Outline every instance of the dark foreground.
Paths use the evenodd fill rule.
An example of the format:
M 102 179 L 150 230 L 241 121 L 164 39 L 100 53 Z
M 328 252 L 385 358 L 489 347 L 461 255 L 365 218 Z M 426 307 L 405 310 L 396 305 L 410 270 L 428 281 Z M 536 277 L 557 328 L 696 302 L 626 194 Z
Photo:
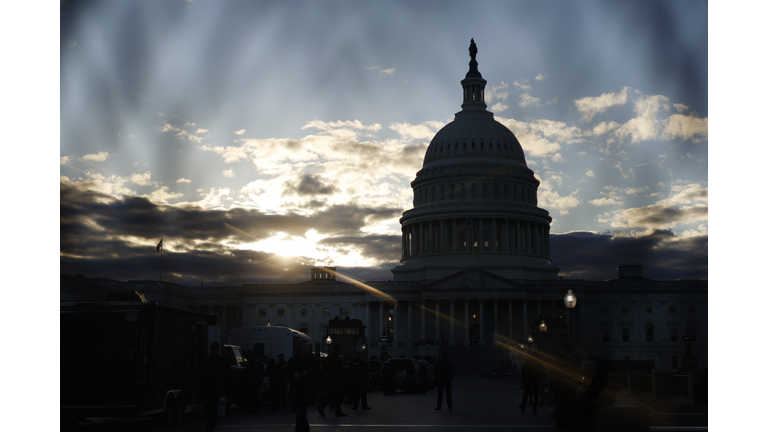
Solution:
M 537 414 L 532 412 L 532 406 L 528 405 L 524 414 L 517 407 L 522 397 L 516 379 L 494 380 L 468 379 L 456 379 L 453 384 L 454 411 L 448 411 L 444 401 L 443 411 L 435 411 L 437 390 L 428 391 L 427 395 L 398 393 L 394 395 L 383 395 L 381 391 L 372 391 L 368 396 L 371 411 L 353 411 L 351 405 L 344 405 L 342 410 L 350 415 L 342 418 L 334 418 L 332 410 L 326 408 L 326 417 L 320 417 L 314 406 L 309 406 L 308 415 L 311 429 L 321 431 L 344 431 L 367 430 L 373 432 L 394 431 L 403 432 L 412 431 L 458 429 L 477 431 L 496 431 L 504 429 L 518 431 L 556 431 L 555 422 L 550 416 L 555 407 L 539 405 Z M 622 396 L 618 398 L 612 412 L 605 416 L 601 430 L 615 430 L 686 431 L 707 430 L 707 407 L 687 405 L 642 398 Z M 295 415 L 285 410 L 274 412 L 264 411 L 257 415 L 233 414 L 219 418 L 216 430 L 224 432 L 240 432 L 262 430 L 293 432 Z M 80 423 L 77 431 L 122 431 L 145 430 L 175 432 L 205 430 L 205 421 L 201 413 L 188 416 L 182 423 L 166 426 L 159 425 L 151 419 L 96 420 Z

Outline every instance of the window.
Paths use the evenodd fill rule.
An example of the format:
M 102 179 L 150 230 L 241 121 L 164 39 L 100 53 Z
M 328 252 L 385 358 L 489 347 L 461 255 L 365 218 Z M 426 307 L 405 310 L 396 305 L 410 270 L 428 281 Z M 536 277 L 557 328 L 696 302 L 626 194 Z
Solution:
M 602 333 L 603 338 L 603 342 L 610 342 L 610 332 L 608 328 L 603 328 Z
M 652 311 L 652 307 L 650 306 L 646 306 L 645 310 L 647 314 L 648 313 L 651 313 Z
M 609 306 L 604 306 L 606 305 L 602 306 L 601 307 L 601 313 L 604 314 L 609 314 L 610 310 L 609 311 Z
M 493 146 L 492 142 L 489 142 L 489 149 L 491 149 L 492 151 L 493 147 Z
M 471 188 L 472 192 L 472 199 L 477 198 L 477 185 L 474 183 L 473 183 Z
M 309 311 L 305 308 L 302 308 L 300 312 L 301 316 L 307 316 L 308 312 Z
M 330 316 L 331 314 L 331 309 L 329 308 L 324 308 L 323 311 L 323 316 Z
M 669 308 L 669 313 L 676 313 L 676 305 L 670 305 Z
M 450 184 L 450 199 L 455 199 L 454 184 Z
M 482 141 L 480 144 L 480 149 L 484 149 L 484 144 Z
M 493 186 L 494 192 L 494 199 L 498 199 L 499 197 L 499 185 L 496 183 L 495 182 Z
M 462 199 L 466 198 L 465 184 L 463 182 L 460 186 L 460 198 Z
M 435 200 L 435 196 L 436 190 L 435 186 L 432 186 L 431 191 L 431 201 L 434 202 Z
M 678 360 L 678 356 L 672 356 L 672 369 L 678 369 L 679 365 Z
M 307 324 L 301 324 L 299 330 L 301 332 L 308 335 L 309 331 Z
M 266 309 L 259 309 L 259 316 L 266 316 Z
M 503 186 L 503 198 L 506 200 L 510 199 L 509 198 L 508 188 L 508 184 L 505 183 Z
M 458 142 L 456 142 L 455 145 L 454 150 L 458 150 Z
M 283 309 L 278 309 L 277 314 L 279 316 L 284 316 L 285 314 L 285 310 Z
M 678 332 L 676 327 L 672 327 L 671 329 L 670 327 L 670 341 L 673 342 L 677 342 L 678 340 Z
M 625 327 L 621 329 L 622 331 L 622 342 L 628 342 L 630 341 L 630 337 L 629 328 Z
M 624 314 L 628 314 L 629 312 L 628 305 L 622 305 L 621 308 L 621 313 Z
M 467 146 L 466 142 L 464 142 L 463 145 L 463 149 L 466 150 Z
M 688 305 L 688 312 L 691 313 L 696 313 L 696 305 L 692 304 L 690 305 Z
M 648 322 L 645 327 L 646 335 L 646 342 L 653 342 L 654 340 L 654 327 L 652 323 Z
M 483 194 L 482 198 L 488 198 L 488 185 L 487 183 L 483 183 Z
M 693 342 L 697 341 L 696 329 L 695 327 L 691 327 L 687 329 L 687 331 L 691 339 L 689 339 Z
M 346 308 L 341 308 L 341 316 L 344 317 L 349 316 L 349 309 L 348 307 Z
M 445 189 L 444 185 L 441 185 L 440 190 L 440 200 L 443 200 L 445 197 Z
M 475 147 L 475 142 L 472 142 L 471 145 L 471 147 L 474 151 Z

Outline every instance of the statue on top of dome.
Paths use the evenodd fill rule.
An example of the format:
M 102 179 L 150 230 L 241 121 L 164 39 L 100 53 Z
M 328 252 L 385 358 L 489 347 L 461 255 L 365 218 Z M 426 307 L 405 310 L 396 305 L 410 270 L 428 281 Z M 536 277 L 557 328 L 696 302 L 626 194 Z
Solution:
M 471 39 L 471 43 L 469 47 L 469 52 L 471 59 L 471 60 L 475 60 L 476 55 L 478 50 L 473 38 Z

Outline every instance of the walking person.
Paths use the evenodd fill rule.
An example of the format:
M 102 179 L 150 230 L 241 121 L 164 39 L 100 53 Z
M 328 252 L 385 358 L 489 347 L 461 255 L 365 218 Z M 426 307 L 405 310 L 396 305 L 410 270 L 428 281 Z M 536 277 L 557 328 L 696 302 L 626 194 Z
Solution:
M 206 358 L 201 371 L 202 375 L 201 385 L 203 396 L 204 409 L 206 420 L 206 432 L 213 432 L 215 428 L 217 420 L 217 410 L 220 397 L 225 396 L 231 383 L 231 370 L 226 360 L 219 354 L 220 344 L 214 341 L 210 345 L 210 355 Z
M 544 374 L 544 370 L 537 357 L 538 357 L 535 352 L 532 357 L 524 364 L 521 370 L 521 382 L 524 388 L 523 400 L 519 406 L 521 412 L 525 413 L 526 399 L 532 398 L 533 402 L 533 412 L 537 414 L 537 408 L 539 400 L 539 388 Z
M 307 432 L 310 430 L 307 416 L 307 406 L 314 397 L 314 384 L 318 380 L 320 373 L 320 369 L 316 358 L 310 353 L 308 341 L 305 339 L 299 339 L 299 353 L 290 359 L 286 368 L 287 375 L 291 383 L 291 403 L 296 413 L 296 419 L 295 432 Z
M 452 407 L 453 403 L 452 398 L 452 390 L 451 381 L 455 375 L 455 370 L 451 361 L 448 360 L 448 356 L 446 352 L 442 352 L 440 361 L 437 362 L 435 366 L 435 372 L 437 384 L 437 388 L 438 396 L 436 410 L 440 411 L 442 409 L 443 393 L 445 389 L 448 409 L 452 411 Z
M 350 364 L 350 368 L 352 391 L 352 410 L 357 410 L 359 402 L 362 402 L 362 410 L 369 410 L 372 408 L 368 405 L 367 398 L 367 377 L 369 373 L 369 368 L 367 363 L 362 360 L 361 352 L 357 352 L 354 358 Z
M 342 389 L 343 369 L 344 365 L 343 360 L 340 356 L 341 345 L 335 345 L 331 354 L 327 357 L 326 364 L 327 373 L 326 374 L 326 384 L 327 402 L 329 406 L 335 410 L 335 417 L 344 417 L 349 415 L 341 411 L 341 400 L 343 396 Z M 320 415 L 324 417 L 325 402 L 317 408 Z
M 276 399 L 275 406 L 279 406 L 284 409 L 287 409 L 288 400 L 287 399 L 287 393 L 288 377 L 286 373 L 286 363 L 284 358 L 284 354 L 280 353 L 277 357 L 278 359 L 275 365 L 275 380 L 276 388 L 275 395 Z

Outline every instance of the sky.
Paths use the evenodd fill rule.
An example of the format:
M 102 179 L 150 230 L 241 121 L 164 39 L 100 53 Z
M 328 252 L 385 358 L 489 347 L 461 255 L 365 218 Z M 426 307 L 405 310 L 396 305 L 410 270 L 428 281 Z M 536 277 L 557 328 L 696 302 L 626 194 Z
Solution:
M 400 215 L 413 206 L 411 186 L 431 138 L 461 109 L 461 81 L 468 70 L 470 37 L 477 43 L 479 69 L 486 81 L 487 109 L 516 135 L 538 180 L 538 206 L 550 212 L 552 257 L 562 277 L 598 280 L 615 279 L 617 263 L 643 263 L 646 277 L 657 280 L 708 279 L 709 220 L 708 75 L 708 3 L 701 1 L 483 1 L 355 2 L 154 0 L 117 2 L 61 1 L 59 47 L 60 273 L 125 280 L 161 278 L 188 286 L 305 281 L 311 265 L 331 265 L 360 280 L 389 280 L 400 259 Z M 163 237 L 162 261 L 155 247 Z

